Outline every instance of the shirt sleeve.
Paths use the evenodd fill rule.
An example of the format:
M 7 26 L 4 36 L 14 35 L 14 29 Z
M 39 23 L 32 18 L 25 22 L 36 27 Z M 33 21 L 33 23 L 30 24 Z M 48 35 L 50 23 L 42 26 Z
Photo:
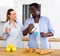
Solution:
M 8 35 L 10 34 L 6 34 L 5 30 L 7 26 L 7 23 L 5 23 L 4 26 L 2 33 L 3 38 L 6 37 L 10 36 Z
M 29 21 L 26 21 L 22 28 L 22 31 L 26 29 L 28 27 L 29 23 Z
M 54 35 L 55 32 L 53 27 L 49 19 L 48 20 L 48 31 L 53 33 Z

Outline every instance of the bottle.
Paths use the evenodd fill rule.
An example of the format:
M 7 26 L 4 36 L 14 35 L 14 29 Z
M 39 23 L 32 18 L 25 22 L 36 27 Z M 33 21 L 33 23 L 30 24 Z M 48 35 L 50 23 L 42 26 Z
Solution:
M 36 36 L 37 44 L 37 48 L 41 49 L 41 41 L 40 32 L 36 32 Z
M 36 27 L 35 31 L 37 43 L 37 48 L 41 49 L 41 38 L 40 33 L 39 24 L 38 23 L 34 23 L 35 29 Z

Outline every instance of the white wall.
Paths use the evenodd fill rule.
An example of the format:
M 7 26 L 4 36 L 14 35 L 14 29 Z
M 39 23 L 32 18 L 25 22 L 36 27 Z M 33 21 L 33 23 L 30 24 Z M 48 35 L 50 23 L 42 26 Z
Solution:
M 60 37 L 60 29 L 59 31 L 60 27 L 59 28 L 60 24 L 60 6 L 59 2 L 60 2 L 59 0 L 52 0 L 54 1 L 50 0 L 50 4 L 49 5 L 47 1 L 47 4 L 43 5 L 42 4 L 42 8 L 41 11 L 42 15 L 49 17 L 50 20 L 54 28 L 55 32 L 55 36 L 53 37 Z M 51 4 L 51 2 L 52 2 L 52 3 Z
M 14 0 L 0 0 L 0 21 L 5 21 L 6 20 L 6 16 L 7 10 L 11 8 L 15 9 L 16 13 L 17 13 L 17 17 L 20 21 L 22 24 L 22 16 L 21 18 L 22 8 L 21 10 L 22 7 L 20 3 L 20 1 Z
M 22 23 L 22 5 L 19 0 L 17 1 L 18 0 L 13 0 L 14 2 L 14 8 L 16 11 L 18 20 Z
M 8 0 L 10 1 L 6 0 L 0 0 L 0 21 L 5 21 L 6 19 L 6 13 L 8 9 L 13 7 L 14 5 L 13 0 Z

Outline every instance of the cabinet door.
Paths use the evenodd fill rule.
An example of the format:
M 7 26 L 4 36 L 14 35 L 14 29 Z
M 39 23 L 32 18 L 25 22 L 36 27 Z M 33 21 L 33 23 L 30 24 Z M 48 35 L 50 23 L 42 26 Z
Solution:
M 6 41 L 0 40 L 0 47 L 5 47 L 6 45 Z
M 60 42 L 50 42 L 51 44 L 51 49 L 60 49 Z

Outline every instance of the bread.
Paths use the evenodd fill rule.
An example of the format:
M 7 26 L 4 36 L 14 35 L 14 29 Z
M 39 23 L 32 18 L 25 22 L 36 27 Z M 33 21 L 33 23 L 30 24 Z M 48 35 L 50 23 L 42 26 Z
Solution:
M 50 50 L 52 49 L 48 50 L 50 49 L 46 49 L 42 50 L 38 50 L 35 52 L 42 55 L 54 52 L 54 50 Z

